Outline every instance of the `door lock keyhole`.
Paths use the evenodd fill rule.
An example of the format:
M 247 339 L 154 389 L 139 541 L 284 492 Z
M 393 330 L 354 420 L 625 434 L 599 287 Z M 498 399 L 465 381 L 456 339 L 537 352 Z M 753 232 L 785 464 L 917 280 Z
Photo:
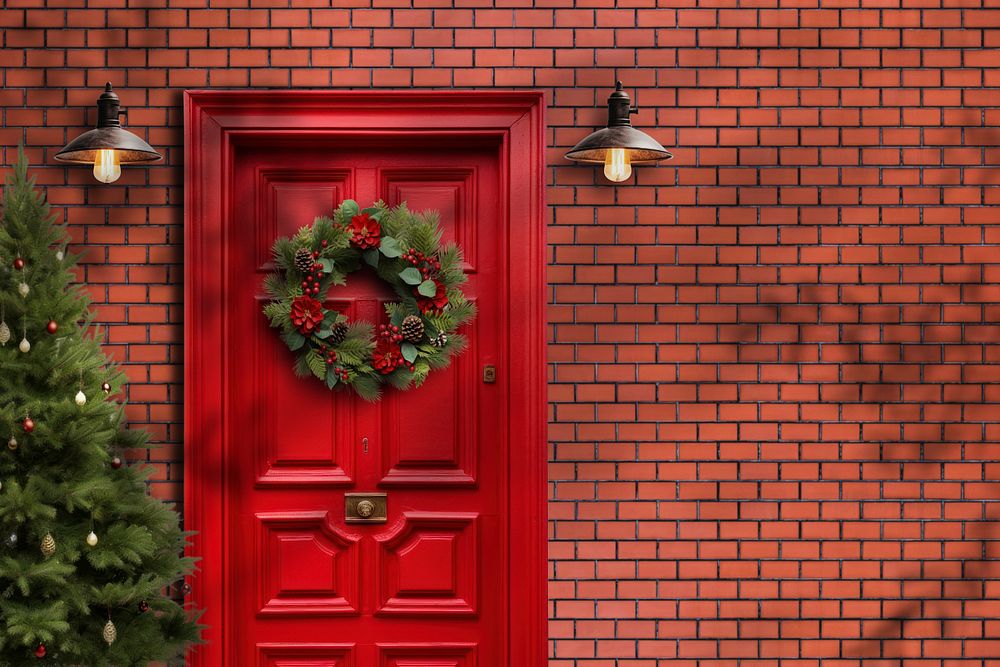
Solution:
M 365 436 L 362 440 L 363 450 L 363 454 L 367 454 L 369 450 L 369 439 Z

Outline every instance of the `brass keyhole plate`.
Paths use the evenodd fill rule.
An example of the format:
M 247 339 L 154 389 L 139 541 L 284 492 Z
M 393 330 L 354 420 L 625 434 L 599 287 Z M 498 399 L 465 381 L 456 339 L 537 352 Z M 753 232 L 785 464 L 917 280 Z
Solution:
M 346 493 L 345 498 L 345 523 L 385 523 L 387 519 L 387 495 L 383 493 Z

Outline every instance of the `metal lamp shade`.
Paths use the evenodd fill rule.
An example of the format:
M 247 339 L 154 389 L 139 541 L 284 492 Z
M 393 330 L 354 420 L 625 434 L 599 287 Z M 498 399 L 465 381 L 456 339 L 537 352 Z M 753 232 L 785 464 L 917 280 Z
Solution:
M 73 163 L 93 163 L 99 150 L 113 149 L 117 151 L 120 164 L 131 163 L 152 162 L 161 160 L 162 156 L 138 136 L 118 126 L 99 127 L 84 133 L 66 145 L 54 156 L 56 160 Z
M 647 134 L 629 125 L 617 125 L 597 130 L 583 139 L 566 154 L 566 158 L 576 161 L 591 163 L 604 163 L 609 149 L 626 149 L 632 164 L 650 163 L 672 158 L 672 154 L 654 139 Z
M 161 160 L 162 156 L 143 140 L 134 134 L 122 128 L 120 124 L 120 102 L 109 81 L 97 102 L 98 112 L 97 127 L 79 136 L 64 147 L 54 156 L 56 160 L 73 163 L 94 163 L 100 150 L 115 150 L 120 164 L 150 162 Z

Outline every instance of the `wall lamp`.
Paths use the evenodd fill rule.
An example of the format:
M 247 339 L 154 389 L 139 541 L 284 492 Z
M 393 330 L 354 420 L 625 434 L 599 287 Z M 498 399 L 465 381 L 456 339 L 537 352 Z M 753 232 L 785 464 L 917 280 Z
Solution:
M 122 164 L 153 162 L 161 160 L 162 156 L 143 140 L 134 134 L 122 128 L 119 118 L 121 113 L 119 97 L 113 92 L 110 81 L 97 101 L 98 112 L 97 127 L 84 133 L 63 147 L 54 157 L 58 161 L 81 164 L 93 164 L 94 178 L 103 183 L 112 183 L 120 177 Z
M 632 127 L 629 115 L 638 113 L 638 107 L 631 106 L 628 94 L 624 92 L 622 82 L 617 80 L 615 91 L 608 97 L 608 126 L 589 134 L 564 156 L 573 161 L 604 165 L 604 174 L 607 179 L 614 182 L 623 182 L 631 176 L 633 164 L 648 164 L 673 158 L 672 154 L 648 134 Z

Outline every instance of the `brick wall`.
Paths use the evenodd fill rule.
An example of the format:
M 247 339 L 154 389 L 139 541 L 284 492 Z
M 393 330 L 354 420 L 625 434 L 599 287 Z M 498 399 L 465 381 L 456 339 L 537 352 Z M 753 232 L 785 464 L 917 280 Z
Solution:
M 1000 229 L 997 220 L 1000 119 L 1000 14 L 972 0 L 801 2 L 594 0 L 482 1 L 404 0 L 272 3 L 167 1 L 7 0 L 0 14 L 4 161 L 22 141 L 86 257 L 84 272 L 107 330 L 107 350 L 128 366 L 130 417 L 155 433 L 158 495 L 180 498 L 182 335 L 182 89 L 190 87 L 538 87 L 548 91 L 551 267 L 551 649 L 553 666 L 763 665 L 997 665 L 1000 655 L 999 503 L 1000 449 Z M 598 170 L 568 166 L 561 153 L 603 119 L 600 108 L 616 76 L 624 79 L 644 110 L 635 121 L 677 152 L 669 167 L 637 169 L 636 182 L 617 188 L 599 182 Z M 96 186 L 86 169 L 53 166 L 55 150 L 94 121 L 93 101 L 109 79 L 131 111 L 128 124 L 168 156 L 165 166 L 128 170 L 114 186 Z

